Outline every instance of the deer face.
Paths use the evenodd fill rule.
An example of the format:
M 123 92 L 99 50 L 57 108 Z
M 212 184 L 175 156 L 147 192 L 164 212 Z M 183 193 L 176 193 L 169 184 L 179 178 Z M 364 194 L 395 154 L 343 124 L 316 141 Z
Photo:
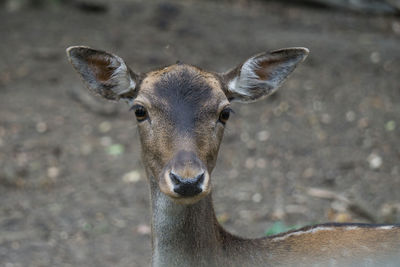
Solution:
M 142 147 L 143 159 L 152 176 L 156 179 L 161 191 L 179 202 L 194 202 L 210 192 L 210 174 L 214 167 L 225 124 L 230 112 L 229 102 L 221 87 L 221 83 L 216 76 L 202 71 L 192 66 L 181 64 L 177 64 L 161 70 L 148 73 L 142 80 L 137 96 L 133 101 L 132 106 L 137 118 Z
M 137 75 L 128 68 L 120 57 L 104 52 L 84 47 L 72 47 L 67 50 L 70 61 L 87 84 L 90 90 L 108 99 L 115 100 L 124 99 L 128 102 L 136 116 L 142 147 L 142 157 L 152 186 L 158 187 L 160 191 L 180 204 L 193 204 L 208 194 L 211 190 L 210 175 L 215 166 L 216 160 L 224 129 L 231 111 L 230 101 L 251 102 L 265 97 L 274 92 L 301 61 L 306 57 L 308 50 L 303 48 L 289 48 L 254 56 L 232 70 L 222 74 L 207 72 L 191 65 L 177 64 L 141 75 Z

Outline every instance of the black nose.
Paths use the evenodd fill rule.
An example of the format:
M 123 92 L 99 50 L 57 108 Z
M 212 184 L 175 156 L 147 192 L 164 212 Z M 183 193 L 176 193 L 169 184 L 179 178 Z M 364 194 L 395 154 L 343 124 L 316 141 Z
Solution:
M 172 172 L 171 171 L 169 175 L 170 177 L 174 187 L 174 192 L 175 192 L 182 196 L 187 197 L 192 197 L 202 192 L 202 187 L 204 180 L 204 172 L 200 174 L 193 178 L 183 178 L 176 174 Z

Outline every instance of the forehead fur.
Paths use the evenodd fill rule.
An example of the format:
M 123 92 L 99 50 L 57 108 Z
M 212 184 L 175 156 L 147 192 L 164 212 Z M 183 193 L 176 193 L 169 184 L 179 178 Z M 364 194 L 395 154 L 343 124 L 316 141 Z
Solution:
M 154 93 L 157 98 L 165 100 L 172 106 L 181 104 L 182 105 L 195 107 L 211 99 L 212 93 L 212 89 L 200 73 L 191 69 L 183 67 L 171 72 L 167 72 L 161 76 L 159 80 L 154 85 Z
M 150 72 L 145 76 L 141 90 L 150 95 L 154 95 L 157 89 L 160 89 L 160 86 L 168 86 L 169 88 L 162 91 L 167 91 L 174 92 L 186 95 L 194 94 L 202 92 L 204 90 L 197 91 L 196 89 L 206 89 L 205 86 L 212 90 L 214 94 L 222 93 L 221 82 L 217 76 L 209 72 L 204 71 L 194 66 L 179 63 L 174 65 L 169 66 L 162 69 Z
M 140 91 L 150 101 L 151 107 L 165 113 L 171 121 L 177 126 L 181 126 L 186 129 L 192 128 L 197 121 L 208 114 L 213 114 L 217 112 L 219 102 L 226 98 L 221 88 L 221 84 L 217 77 L 211 73 L 203 71 L 193 66 L 182 64 L 176 64 L 160 70 L 151 72 L 144 78 Z
M 225 98 L 222 88 L 222 84 L 217 76 L 209 72 L 204 71 L 194 66 L 183 64 L 176 64 L 160 70 L 153 71 L 147 74 L 143 80 L 140 91 L 152 104 L 161 104 L 158 106 L 164 107 L 176 104 L 183 104 L 200 107 L 205 103 L 211 103 L 216 101 L 220 101 Z

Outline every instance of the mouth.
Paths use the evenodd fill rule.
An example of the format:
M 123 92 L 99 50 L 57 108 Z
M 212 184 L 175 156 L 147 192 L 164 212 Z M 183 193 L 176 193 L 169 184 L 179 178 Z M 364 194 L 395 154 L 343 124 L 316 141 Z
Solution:
M 183 205 L 191 205 L 196 203 L 205 197 L 208 193 L 204 194 L 201 194 L 197 195 L 194 197 L 176 197 L 169 195 L 168 195 L 175 203 Z

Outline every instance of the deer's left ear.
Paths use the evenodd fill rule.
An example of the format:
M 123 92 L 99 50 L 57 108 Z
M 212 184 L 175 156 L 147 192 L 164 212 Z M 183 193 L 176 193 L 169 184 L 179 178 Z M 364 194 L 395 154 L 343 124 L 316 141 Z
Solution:
M 107 99 L 113 100 L 126 99 L 130 99 L 136 96 L 137 90 L 138 76 L 133 72 L 129 68 L 121 58 L 115 55 L 99 50 L 92 49 L 88 47 L 80 46 L 75 46 L 67 48 L 67 55 L 71 63 L 75 69 L 81 76 L 85 82 L 89 90 Z
M 286 48 L 270 52 L 261 53 L 250 58 L 237 67 L 223 74 L 222 77 L 226 85 L 226 95 L 230 101 L 247 102 L 253 102 L 263 98 L 275 92 L 288 76 L 296 67 L 300 63 L 307 57 L 309 50 L 305 48 Z

